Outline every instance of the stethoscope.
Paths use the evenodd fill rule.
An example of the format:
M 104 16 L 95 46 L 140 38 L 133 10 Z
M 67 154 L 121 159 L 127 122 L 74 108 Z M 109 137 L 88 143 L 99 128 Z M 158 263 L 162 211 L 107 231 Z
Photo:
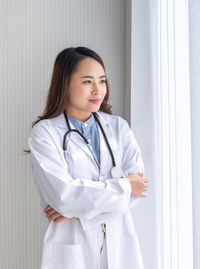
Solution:
M 95 112 L 93 113 L 92 113 L 101 130 L 109 150 L 110 155 L 112 159 L 113 168 L 111 170 L 111 174 L 112 178 L 116 178 L 114 179 L 120 178 L 123 176 L 123 172 L 121 168 L 117 167 L 116 164 L 114 156 L 111 148 L 105 133 L 101 124 Z M 67 111 L 64 111 L 64 115 L 68 129 L 68 130 L 65 134 L 63 140 L 63 150 L 65 153 L 67 148 L 66 145 L 66 141 L 67 135 L 73 132 L 75 132 L 79 134 L 88 146 L 92 153 L 94 159 L 98 165 L 99 167 L 99 164 L 94 153 L 90 144 L 87 138 L 83 135 L 77 130 L 75 129 L 71 129 L 68 118 L 66 112 Z

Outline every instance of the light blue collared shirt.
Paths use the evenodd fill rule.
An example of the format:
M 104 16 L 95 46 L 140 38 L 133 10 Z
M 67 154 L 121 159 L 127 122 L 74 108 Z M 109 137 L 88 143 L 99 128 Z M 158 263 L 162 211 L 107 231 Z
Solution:
M 87 121 L 83 122 L 76 119 L 67 114 L 68 118 L 70 121 L 78 131 L 88 139 L 95 155 L 100 165 L 100 150 L 99 135 L 96 121 L 93 115 L 93 113 Z

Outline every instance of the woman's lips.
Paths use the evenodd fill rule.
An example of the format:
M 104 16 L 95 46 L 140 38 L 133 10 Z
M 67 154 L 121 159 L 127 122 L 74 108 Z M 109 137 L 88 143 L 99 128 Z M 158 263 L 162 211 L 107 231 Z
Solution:
M 98 104 L 102 101 L 99 99 L 91 99 L 93 100 L 88 100 L 91 102 L 95 104 Z

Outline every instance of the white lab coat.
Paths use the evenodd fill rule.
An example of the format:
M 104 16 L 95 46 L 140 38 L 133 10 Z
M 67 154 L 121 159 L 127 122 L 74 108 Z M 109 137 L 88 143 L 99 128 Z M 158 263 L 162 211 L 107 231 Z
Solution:
M 42 265 L 40 269 L 99 269 L 100 254 L 98 249 L 99 231 L 99 227 L 102 223 L 106 223 L 106 231 L 108 266 L 109 269 L 142 269 L 143 265 L 138 238 L 135 230 L 131 212 L 132 208 L 141 198 L 134 198 L 130 196 L 131 192 L 131 186 L 126 176 L 131 173 L 144 172 L 144 168 L 140 150 L 134 137 L 133 132 L 126 121 L 119 116 L 111 115 L 101 112 L 96 112 L 106 134 L 110 144 L 118 167 L 121 167 L 123 171 L 123 178 L 116 179 L 112 179 L 110 173 L 112 166 L 112 160 L 105 140 L 98 126 L 100 141 L 100 160 L 101 166 L 100 171 L 88 147 L 82 138 L 74 132 L 68 135 L 66 142 L 67 147 L 66 154 L 66 159 L 62 147 L 63 141 L 63 137 L 67 130 L 67 127 L 63 113 L 52 119 L 42 120 L 33 127 L 29 140 L 29 144 L 31 152 L 31 171 L 41 199 L 42 211 L 49 204 L 57 211 L 64 216 L 73 218 L 57 223 L 49 221 L 43 212 L 44 224 Z M 70 123 L 71 127 L 75 127 Z

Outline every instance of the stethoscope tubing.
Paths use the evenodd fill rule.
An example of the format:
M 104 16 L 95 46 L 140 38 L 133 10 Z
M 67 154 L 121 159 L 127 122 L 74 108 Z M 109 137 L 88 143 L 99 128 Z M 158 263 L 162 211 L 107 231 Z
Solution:
M 89 142 L 85 136 L 81 134 L 78 130 L 74 129 L 71 129 L 68 118 L 65 110 L 64 113 L 64 114 L 68 129 L 68 130 L 65 134 L 63 140 L 63 150 L 66 151 L 66 141 L 67 135 L 71 133 L 71 132 L 75 132 L 79 134 L 83 139 L 88 146 L 89 146 Z M 116 167 L 116 164 L 114 156 L 108 140 L 104 130 L 103 129 L 103 128 L 98 118 L 97 117 L 95 112 L 93 112 L 94 117 L 98 124 L 101 130 L 107 145 L 109 150 L 110 155 L 111 155 L 113 167 Z M 96 157 L 95 160 L 96 162 Z
M 109 142 L 102 126 L 99 120 L 96 115 L 96 113 L 93 113 L 94 116 L 96 121 L 97 121 L 98 124 L 102 132 L 107 145 L 112 159 L 113 167 L 117 166 L 116 165 L 115 159 L 111 148 Z

